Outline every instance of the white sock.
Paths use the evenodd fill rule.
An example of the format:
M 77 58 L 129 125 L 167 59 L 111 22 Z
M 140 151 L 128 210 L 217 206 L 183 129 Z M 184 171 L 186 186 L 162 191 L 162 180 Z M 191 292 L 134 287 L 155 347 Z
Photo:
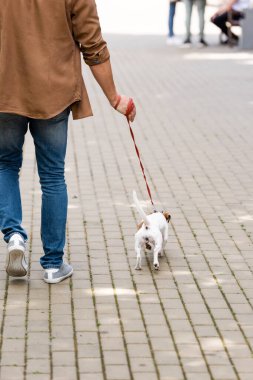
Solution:
M 49 274 L 55 273 L 60 269 L 58 268 L 49 268 L 44 270 Z
M 20 239 L 24 241 L 23 237 L 19 234 L 17 233 L 16 233 L 12 235 L 10 239 L 10 241 L 16 240 L 14 241 L 19 241 Z

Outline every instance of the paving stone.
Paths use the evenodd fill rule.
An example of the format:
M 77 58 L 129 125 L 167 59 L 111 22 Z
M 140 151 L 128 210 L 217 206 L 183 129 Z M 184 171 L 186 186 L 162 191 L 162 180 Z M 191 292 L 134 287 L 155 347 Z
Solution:
M 103 355 L 104 353 L 104 358 L 106 365 L 127 365 L 127 360 L 126 355 L 124 351 L 110 351 L 104 350 Z
M 101 356 L 100 352 L 100 348 L 98 343 L 93 344 L 87 343 L 89 344 L 79 344 L 78 347 L 78 356 L 81 358 L 98 358 Z M 115 352 L 114 350 L 113 352 Z
M 41 359 L 35 358 L 37 359 L 28 359 L 27 364 L 27 373 L 38 374 L 48 374 L 50 373 L 50 369 L 49 362 L 47 359 Z
M 26 378 L 28 379 L 26 380 L 50 380 L 50 375 L 48 374 L 32 373 L 28 373 Z
M 190 358 L 182 359 L 183 365 L 184 368 L 186 373 L 188 374 L 192 372 L 196 373 L 200 372 L 199 373 L 207 372 L 207 367 L 205 362 L 204 359 L 202 359 L 198 357 L 199 358 Z
M 8 339 L 4 339 L 3 342 L 2 348 L 2 352 L 10 352 L 8 353 L 15 352 L 23 352 L 24 350 L 25 344 L 25 340 L 23 339 L 14 339 L 10 338 Z
M 157 364 L 160 365 L 179 365 L 179 361 L 178 356 L 175 350 L 171 351 L 155 351 L 155 359 Z
M 53 379 L 62 380 L 68 379 L 69 380 L 75 380 L 77 379 L 76 368 L 75 366 L 57 366 L 56 362 L 55 364 L 54 362 L 53 375 Z
M 159 368 L 160 377 L 163 379 L 177 379 L 181 379 L 183 378 L 183 374 L 181 369 L 180 366 L 176 366 L 170 365 L 172 366 L 166 365 L 161 365 Z
M 156 374 L 156 372 L 135 372 L 134 375 L 134 379 L 137 380 L 156 380 L 158 378 Z
M 252 373 L 253 371 L 253 358 L 236 358 L 232 361 L 234 361 L 235 365 L 238 370 L 239 373 Z
M 134 373 L 139 372 L 155 372 L 155 369 L 154 364 L 152 359 L 144 358 L 131 358 L 130 363 L 131 361 L 131 367 Z
M 239 374 L 240 376 L 240 380 L 251 380 L 252 376 L 252 374 L 241 373 Z
M 102 371 L 101 366 L 101 360 L 98 358 L 80 358 L 79 361 L 79 367 L 80 373 L 94 373 L 98 372 L 99 373 Z
M 127 343 L 134 343 L 138 344 L 147 343 L 148 338 L 147 337 L 144 331 L 142 332 L 126 332 L 125 334 L 125 338 Z
M 128 344 L 127 346 L 130 357 L 135 357 L 146 358 L 150 357 L 150 349 L 148 345 L 149 344 Z
M 88 373 L 82 374 L 81 372 L 80 376 L 80 380 L 103 380 L 104 378 L 102 373 Z
M 215 379 L 220 380 L 226 379 L 227 380 L 233 379 L 233 380 L 237 378 L 237 377 L 235 373 L 231 367 L 227 366 L 210 366 L 211 373 L 212 373 Z
M 1 379 L 6 380 L 17 380 L 22 378 L 23 376 L 24 367 L 22 366 L 3 366 L 5 365 L 1 366 Z
M 49 344 L 32 344 L 27 346 L 27 355 L 28 359 L 37 359 L 35 358 L 44 359 L 49 359 L 50 353 L 50 348 Z
M 201 378 L 201 380 L 210 380 L 211 378 L 209 373 L 187 373 L 187 380 L 198 380 L 196 379 Z
M 103 338 L 102 341 L 102 346 L 104 350 L 120 350 L 124 349 L 124 344 L 122 338 Z
M 74 352 L 68 351 L 64 351 L 66 352 L 53 352 L 53 356 L 52 359 L 55 366 L 61 366 L 74 367 L 75 365 L 75 356 Z
M 58 339 L 53 339 L 51 344 L 52 346 L 52 350 L 55 351 L 62 351 L 60 352 L 69 351 L 74 351 L 74 342 L 72 338 L 56 338 Z
M 18 367 L 24 366 L 24 353 L 22 352 L 17 352 L 13 353 L 7 352 L 2 352 L 1 360 L 1 364 L 4 366 L 11 366 L 15 367 L 16 366 L 20 366 Z
M 107 365 L 106 368 L 106 375 L 108 379 L 113 380 L 122 380 L 129 379 L 130 377 L 129 370 L 127 365 Z

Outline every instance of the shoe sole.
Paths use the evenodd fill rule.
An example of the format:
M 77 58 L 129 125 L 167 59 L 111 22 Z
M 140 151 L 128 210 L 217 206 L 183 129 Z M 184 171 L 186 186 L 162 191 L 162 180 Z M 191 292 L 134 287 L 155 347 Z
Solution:
M 43 278 L 43 279 L 46 283 L 53 284 L 58 283 L 69 277 L 73 274 L 73 270 L 72 268 L 71 272 L 70 272 L 64 276 L 60 277 L 56 279 L 51 279 L 53 280 Z
M 6 271 L 9 276 L 16 277 L 22 277 L 26 275 L 27 275 L 27 270 L 23 265 L 23 263 L 25 256 L 23 251 L 18 249 L 14 249 L 8 253 L 7 260 Z

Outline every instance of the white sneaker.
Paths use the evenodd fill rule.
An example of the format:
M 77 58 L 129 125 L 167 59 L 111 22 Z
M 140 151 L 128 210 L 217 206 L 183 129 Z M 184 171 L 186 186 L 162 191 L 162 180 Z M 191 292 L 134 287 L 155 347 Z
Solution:
M 26 249 L 25 243 L 23 238 L 20 234 L 14 233 L 11 237 L 7 246 L 8 254 L 7 253 L 6 264 L 6 271 L 9 276 L 18 277 L 22 277 L 26 275 L 27 273 L 28 266 L 26 262 L 25 255 L 25 247 Z
M 63 262 L 60 268 L 51 268 L 45 269 L 43 278 L 46 283 L 48 283 L 53 284 L 58 283 L 69 277 L 73 274 L 73 270 L 72 266 L 64 262 Z
M 176 36 L 171 36 L 173 37 L 167 37 L 166 44 L 169 46 L 173 46 L 180 45 L 182 43 L 181 39 Z

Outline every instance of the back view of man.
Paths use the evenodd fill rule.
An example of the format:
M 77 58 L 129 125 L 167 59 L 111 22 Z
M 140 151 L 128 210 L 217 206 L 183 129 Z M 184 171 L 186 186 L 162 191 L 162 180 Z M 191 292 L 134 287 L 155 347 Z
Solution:
M 67 212 L 67 192 L 64 175 L 68 119 L 71 110 L 74 120 L 93 115 L 81 71 L 81 52 L 85 61 L 90 67 L 95 78 L 113 107 L 117 104 L 117 110 L 124 115 L 131 99 L 123 95 L 120 101 L 113 79 L 108 48 L 102 36 L 96 7 L 95 0 L 56 0 L 52 1 L 30 0 L 0 0 L 0 226 L 8 250 L 6 270 L 10 276 L 24 276 L 27 272 L 27 265 L 25 257 L 25 243 L 28 237 L 22 225 L 22 210 L 19 186 L 19 172 L 22 165 L 22 149 L 28 127 L 34 140 L 38 170 L 42 190 L 41 235 L 44 252 L 40 262 L 45 271 L 43 278 L 47 283 L 57 283 L 73 274 L 73 268 L 63 261 Z M 136 112 L 134 106 L 128 118 L 133 122 Z

